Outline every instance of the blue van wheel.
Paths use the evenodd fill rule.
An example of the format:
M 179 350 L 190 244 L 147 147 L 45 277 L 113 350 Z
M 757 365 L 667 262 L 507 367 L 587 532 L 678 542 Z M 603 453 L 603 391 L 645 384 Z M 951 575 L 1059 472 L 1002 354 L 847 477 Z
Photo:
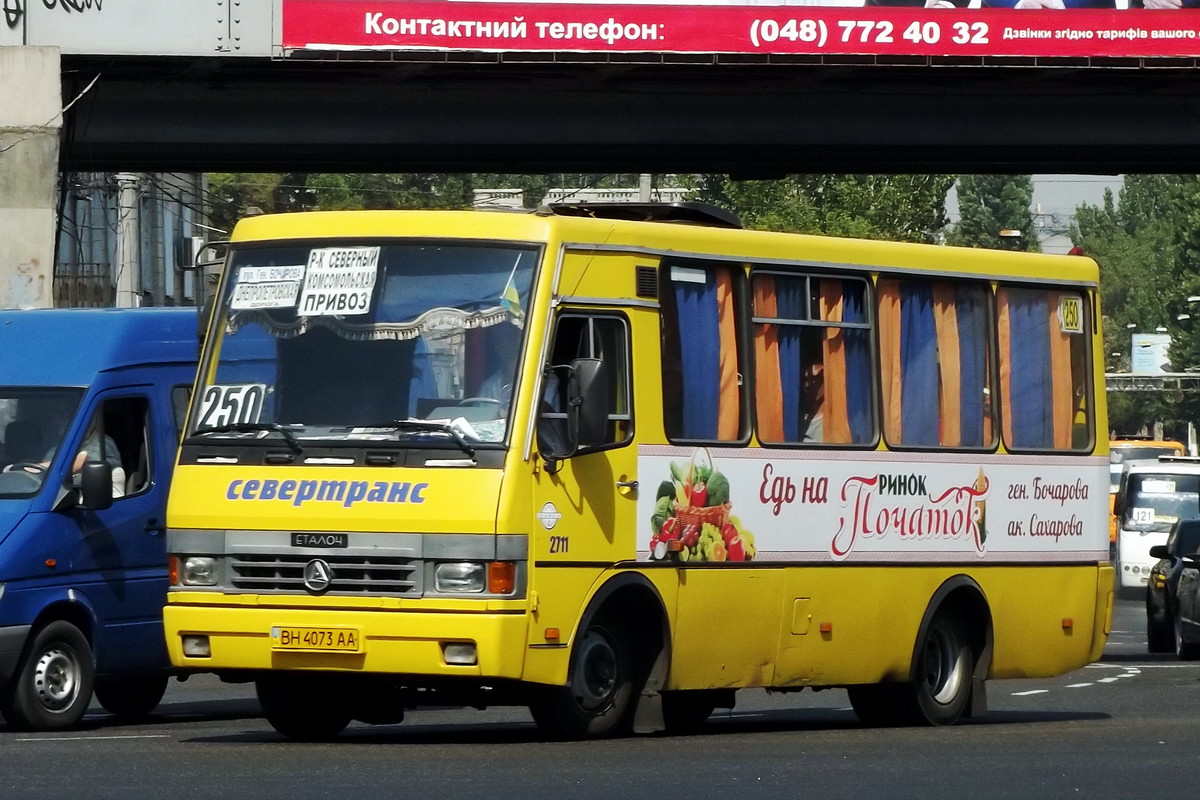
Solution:
M 59 730 L 72 727 L 82 718 L 92 698 L 94 665 L 91 649 L 85 637 L 75 626 L 63 621 L 54 621 L 39 630 L 24 652 L 18 672 L 0 695 L 0 711 L 11 728 L 19 730 Z

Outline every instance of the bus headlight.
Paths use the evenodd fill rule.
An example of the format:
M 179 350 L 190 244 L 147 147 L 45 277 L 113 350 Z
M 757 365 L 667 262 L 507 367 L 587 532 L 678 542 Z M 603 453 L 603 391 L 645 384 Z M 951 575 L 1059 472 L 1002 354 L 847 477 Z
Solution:
M 437 564 L 435 568 L 434 581 L 436 591 L 447 593 L 480 593 L 484 591 L 485 585 L 485 564 L 478 562 L 442 562 Z
M 182 585 L 193 586 L 212 586 L 217 584 L 217 562 L 215 558 L 199 556 L 190 556 L 182 560 L 182 569 L 180 575 Z

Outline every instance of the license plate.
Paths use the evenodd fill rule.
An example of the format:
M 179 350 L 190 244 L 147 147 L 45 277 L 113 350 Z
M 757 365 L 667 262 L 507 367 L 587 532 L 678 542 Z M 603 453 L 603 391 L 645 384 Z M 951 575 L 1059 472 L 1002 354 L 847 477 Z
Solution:
M 272 629 L 272 649 L 279 650 L 330 651 L 337 652 L 361 652 L 361 633 L 358 629 L 340 628 L 324 628 L 290 627 L 279 626 Z

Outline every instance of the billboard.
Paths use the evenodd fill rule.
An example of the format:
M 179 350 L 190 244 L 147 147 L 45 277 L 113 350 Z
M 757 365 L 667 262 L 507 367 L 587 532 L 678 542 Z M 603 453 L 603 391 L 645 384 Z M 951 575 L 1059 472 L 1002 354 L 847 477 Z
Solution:
M 321 50 L 666 53 L 968 57 L 1200 57 L 1200 12 L 1189 7 L 1200 0 L 685 0 L 621 0 L 566 2 L 481 0 L 282 0 L 281 44 L 286 52 Z
M 1133 334 L 1131 345 L 1131 373 L 1135 375 L 1160 375 L 1173 371 L 1169 359 L 1168 353 L 1172 337 L 1168 334 Z

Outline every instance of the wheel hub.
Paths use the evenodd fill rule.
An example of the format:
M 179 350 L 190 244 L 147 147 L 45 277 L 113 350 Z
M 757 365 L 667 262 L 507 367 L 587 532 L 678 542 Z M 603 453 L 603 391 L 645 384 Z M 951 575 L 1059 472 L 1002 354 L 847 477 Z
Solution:
M 61 648 L 55 648 L 45 651 L 38 660 L 33 675 L 35 692 L 42 706 L 47 710 L 53 712 L 60 712 L 70 707 L 77 697 L 79 690 L 79 667 L 73 654 Z
M 925 680 L 934 700 L 940 704 L 949 704 L 957 695 L 964 679 L 966 648 L 961 647 L 953 633 L 940 626 L 929 635 L 926 645 L 924 661 Z
M 581 645 L 583 649 L 580 655 L 580 667 L 574 689 L 575 698 L 582 708 L 593 711 L 610 702 L 617 684 L 617 660 L 615 651 L 606 636 L 590 630 Z

